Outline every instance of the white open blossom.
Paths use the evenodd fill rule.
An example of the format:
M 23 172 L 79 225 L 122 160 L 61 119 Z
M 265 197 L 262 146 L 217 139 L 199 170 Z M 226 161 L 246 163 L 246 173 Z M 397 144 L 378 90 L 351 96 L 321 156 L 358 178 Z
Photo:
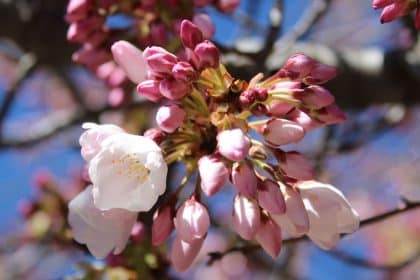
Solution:
M 330 185 L 314 181 L 305 181 L 298 185 L 305 207 L 309 217 L 309 230 L 307 234 L 312 241 L 323 249 L 331 249 L 339 240 L 341 233 L 350 233 L 356 230 L 359 226 L 359 217 L 357 212 L 352 207 L 348 201 L 344 196 L 342 192 Z
M 112 251 L 118 255 L 125 247 L 137 217 L 137 213 L 121 209 L 113 209 L 106 211 L 102 211 L 94 206 L 92 192 L 92 186 L 89 186 L 82 192 L 77 195 L 69 204 L 69 211 L 68 220 L 73 232 L 73 238 L 78 242 L 86 245 L 91 253 L 98 258 L 104 258 Z
M 91 159 L 89 167 L 89 175 L 93 185 L 93 194 L 95 206 L 102 210 L 108 210 L 114 208 L 120 208 L 137 212 L 150 210 L 156 202 L 159 196 L 165 192 L 166 184 L 167 166 L 162 155 L 161 150 L 157 144 L 149 138 L 125 133 L 119 133 L 107 137 L 101 144 L 101 148 L 94 158 Z

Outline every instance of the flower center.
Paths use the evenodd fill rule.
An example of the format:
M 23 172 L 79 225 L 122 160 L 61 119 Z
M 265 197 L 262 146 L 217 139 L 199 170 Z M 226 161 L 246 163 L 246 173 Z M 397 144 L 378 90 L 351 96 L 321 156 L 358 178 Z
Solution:
M 134 153 L 130 153 L 132 154 L 127 154 L 120 158 L 112 160 L 112 164 L 113 164 L 117 174 L 120 175 L 126 176 L 130 179 L 135 179 L 138 183 L 143 184 L 147 180 L 150 173 L 150 170 L 143 165 L 139 159 L 138 154 Z

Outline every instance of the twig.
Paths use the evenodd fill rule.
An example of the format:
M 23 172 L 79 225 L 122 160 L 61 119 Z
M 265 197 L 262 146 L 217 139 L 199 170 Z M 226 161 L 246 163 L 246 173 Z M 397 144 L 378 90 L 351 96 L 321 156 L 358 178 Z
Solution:
M 372 224 L 378 223 L 390 217 L 410 211 L 420 207 L 420 202 L 415 202 L 405 201 L 405 206 L 401 208 L 395 209 L 373 217 L 363 220 L 360 224 L 360 228 L 368 226 Z M 234 252 L 238 252 L 248 253 L 257 250 L 261 248 L 258 244 L 249 244 L 251 245 L 239 246 L 235 246 L 230 248 L 225 251 L 221 252 L 212 252 L 208 253 L 209 259 L 208 264 L 211 265 L 215 261 L 220 259 L 227 254 Z M 296 243 L 302 241 L 307 241 L 309 240 L 307 236 L 297 237 L 283 240 L 283 244 L 291 244 Z M 342 237 L 347 235 L 349 234 L 343 234 Z
M 11 108 L 14 101 L 17 93 L 19 89 L 22 85 L 28 76 L 29 77 L 36 67 L 36 58 L 31 54 L 27 54 L 22 56 L 19 60 L 18 73 L 17 81 L 15 83 L 5 94 L 4 100 L 0 108 L 0 139 L 3 134 L 3 124 L 6 117 L 8 113 Z

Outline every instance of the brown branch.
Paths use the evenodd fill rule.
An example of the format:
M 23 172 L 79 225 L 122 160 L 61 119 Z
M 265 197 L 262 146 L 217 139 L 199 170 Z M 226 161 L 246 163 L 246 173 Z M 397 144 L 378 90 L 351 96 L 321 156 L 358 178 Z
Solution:
M 384 221 L 384 220 L 393 216 L 407 212 L 415 209 L 420 207 L 420 202 L 413 202 L 405 200 L 405 206 L 400 208 L 389 211 L 384 213 L 364 220 L 360 222 L 360 228 Z M 248 245 L 240 246 L 235 246 L 228 249 L 226 251 L 220 252 L 217 251 L 208 253 L 209 259 L 208 264 L 211 265 L 214 261 L 219 260 L 229 253 L 236 252 L 243 252 L 244 254 L 249 253 L 253 251 L 261 249 L 261 247 L 257 244 L 252 244 Z M 306 236 L 297 237 L 283 240 L 283 244 L 292 244 L 303 241 L 307 241 L 310 239 Z M 349 234 L 343 234 L 342 237 L 347 235 Z M 377 265 L 378 268 L 381 265 Z M 390 267 L 386 265 L 382 266 Z
M 22 56 L 19 60 L 18 71 L 18 76 L 16 81 L 12 87 L 7 91 L 6 91 L 4 99 L 0 107 L 0 139 L 3 134 L 3 127 L 4 121 L 6 117 L 11 108 L 16 97 L 17 93 L 25 80 L 33 73 L 36 68 L 36 61 L 35 57 L 31 54 L 27 54 Z

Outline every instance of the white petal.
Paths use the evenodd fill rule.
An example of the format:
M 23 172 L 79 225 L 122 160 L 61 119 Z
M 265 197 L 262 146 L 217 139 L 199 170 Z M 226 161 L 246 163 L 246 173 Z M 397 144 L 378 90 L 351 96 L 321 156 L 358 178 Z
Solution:
M 92 186 L 89 186 L 69 203 L 69 223 L 73 231 L 74 239 L 81 244 L 86 244 L 90 252 L 97 258 L 104 258 L 114 249 L 117 254 L 123 250 L 127 242 L 137 217 L 137 213 L 132 212 L 122 209 L 114 209 L 107 211 L 101 211 L 94 206 L 92 194 Z

